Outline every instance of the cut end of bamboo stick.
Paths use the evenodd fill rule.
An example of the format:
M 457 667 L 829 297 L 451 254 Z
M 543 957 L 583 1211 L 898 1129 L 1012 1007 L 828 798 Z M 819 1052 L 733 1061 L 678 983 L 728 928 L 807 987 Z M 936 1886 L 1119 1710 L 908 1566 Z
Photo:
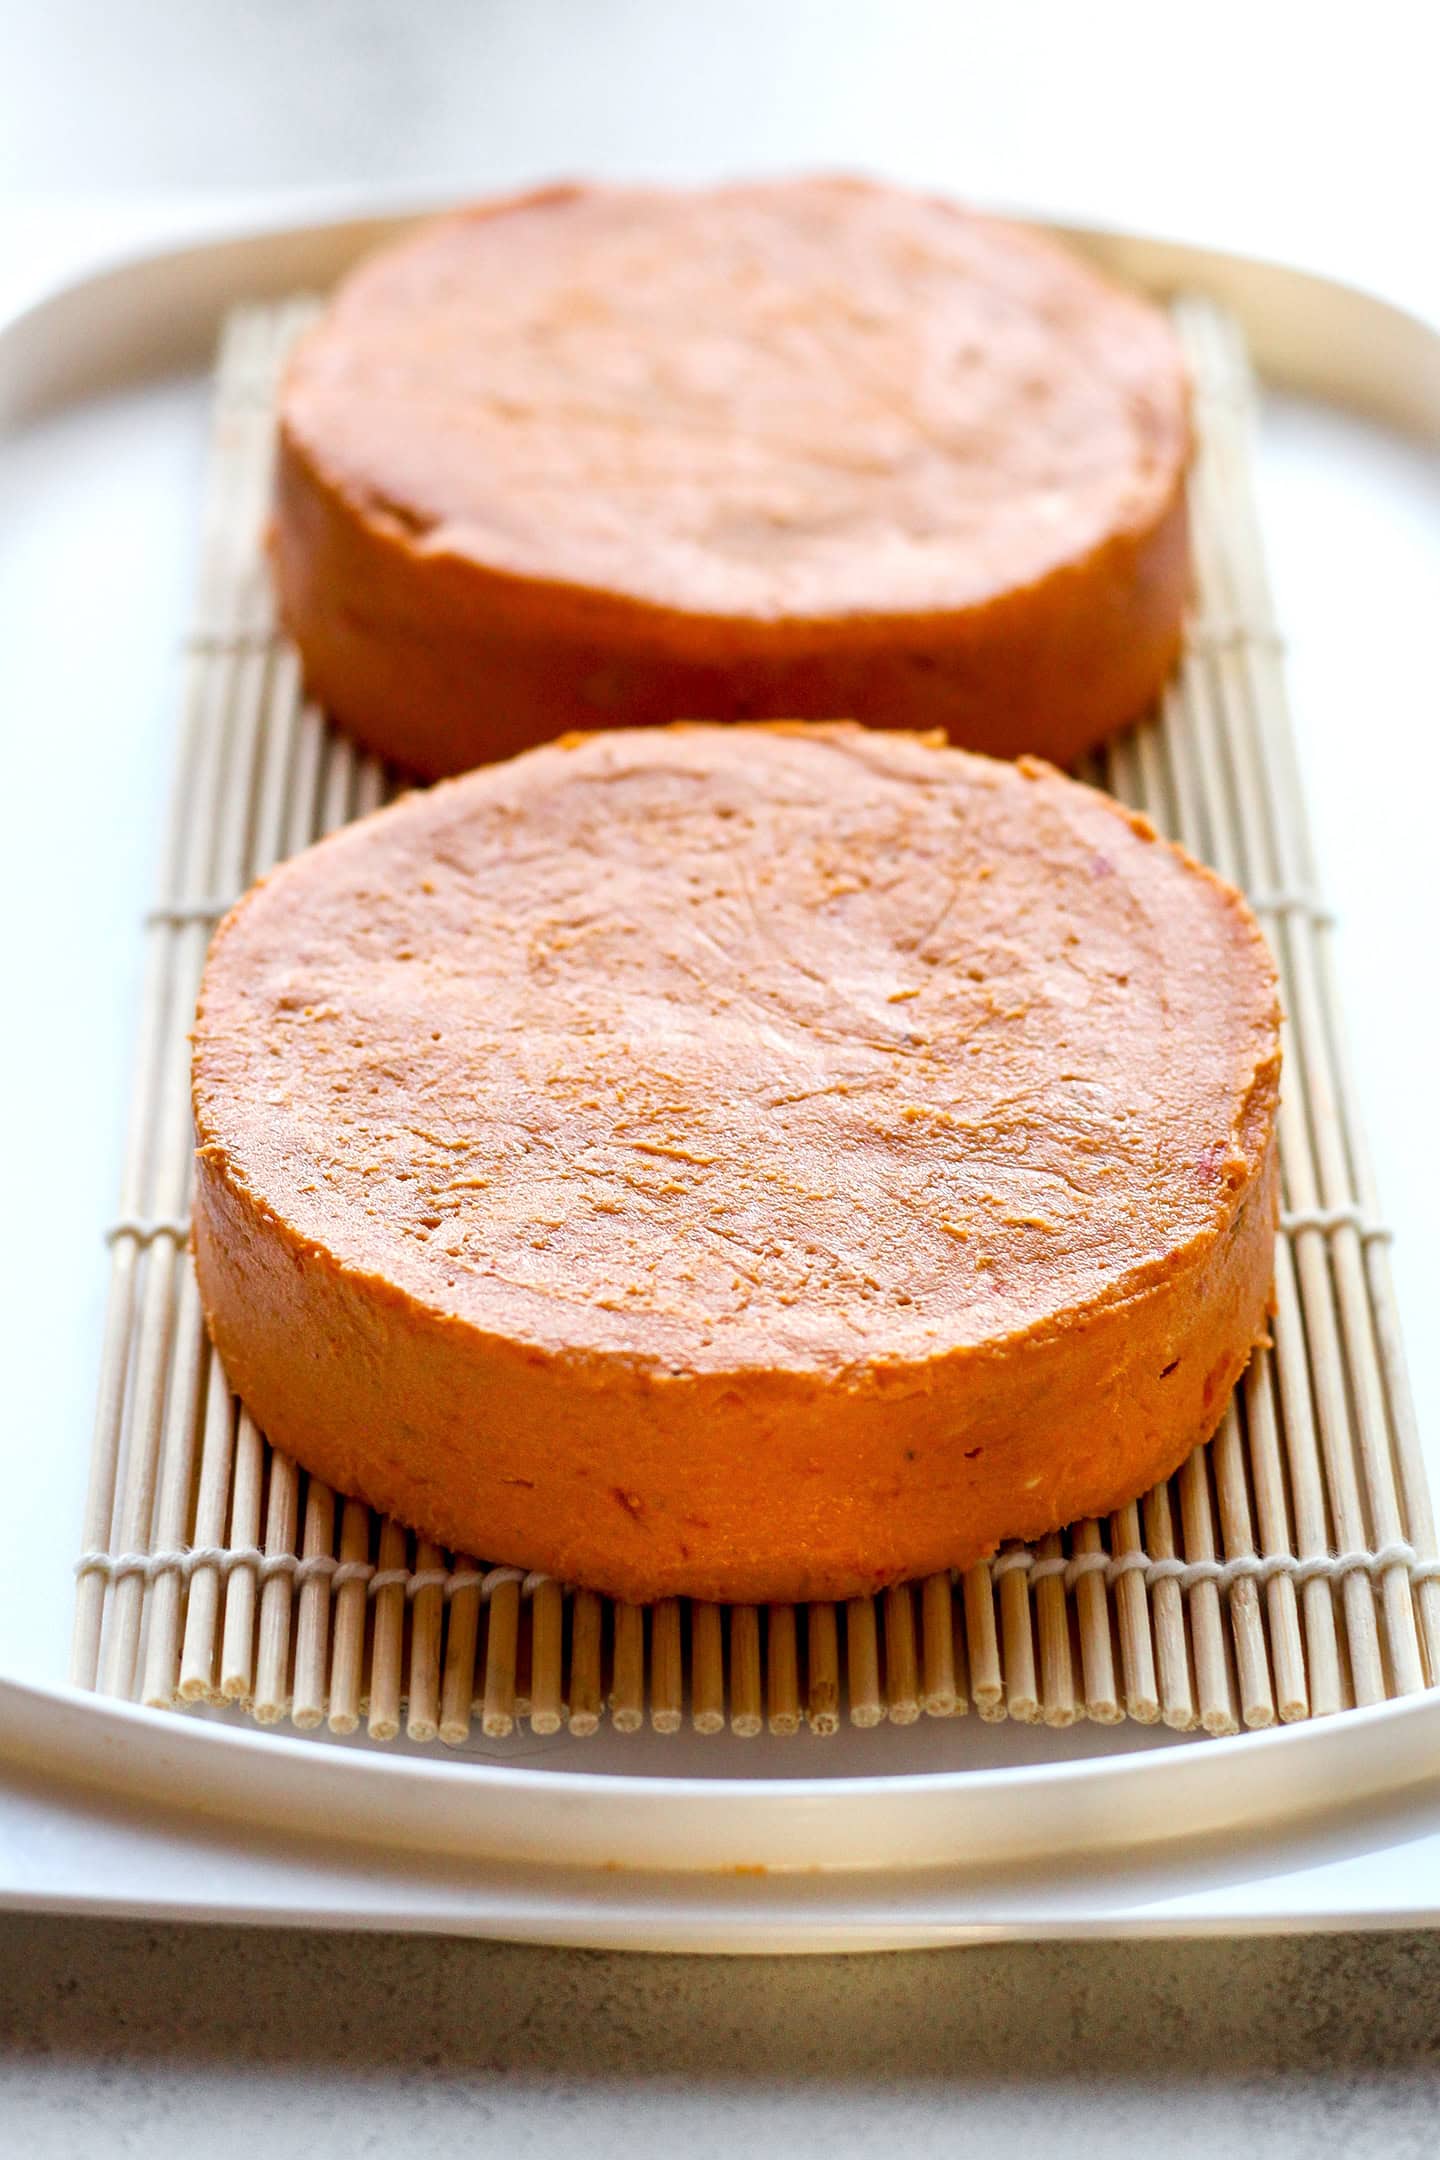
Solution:
M 1043 1715 L 1043 1721 L 1047 1728 L 1054 1730 L 1064 1730 L 1072 1728 L 1083 1720 L 1085 1713 L 1078 1704 L 1062 1703 L 1046 1708 Z

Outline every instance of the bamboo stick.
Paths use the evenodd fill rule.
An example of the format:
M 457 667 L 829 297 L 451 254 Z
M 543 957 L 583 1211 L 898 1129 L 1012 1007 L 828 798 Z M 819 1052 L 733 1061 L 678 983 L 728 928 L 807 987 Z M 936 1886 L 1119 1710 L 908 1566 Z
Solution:
M 603 1609 L 602 1601 L 595 1593 L 581 1589 L 573 1600 L 569 1731 L 579 1737 L 591 1736 L 598 1730 L 603 1703 L 601 1678 Z
M 730 1729 L 738 1738 L 756 1737 L 764 1728 L 759 1609 L 751 1605 L 734 1605 L 729 1608 L 730 1694 Z
M 154 1535 L 157 1550 L 174 1551 L 181 1545 L 187 1530 L 196 1457 L 205 1353 L 198 1294 L 193 1269 L 188 1260 L 182 1265 L 176 1333 L 177 1352 L 173 1360 L 163 1432 L 161 1472 Z M 178 1571 L 161 1574 L 149 1594 L 146 1663 L 140 1699 L 149 1707 L 170 1708 L 179 1698 L 179 1665 L 183 1581 Z
M 957 1597 L 952 1584 L 950 1602 L 955 1697 L 953 1715 L 958 1716 L 968 1715 L 971 1707 L 971 1693 L 965 1612 L 963 1596 Z
M 920 1705 L 927 1717 L 949 1717 L 958 1713 L 961 1697 L 957 1683 L 956 1664 L 957 1631 L 953 1590 L 949 1575 L 942 1573 L 928 1576 L 921 1585 L 921 1668 Z
M 1161 1712 L 1149 1602 L 1143 1577 L 1138 1569 L 1125 1569 L 1117 1575 L 1115 1595 L 1127 1715 L 1144 1726 L 1158 1722 Z M 1139 1507 L 1131 1502 L 1111 1516 L 1110 1546 L 1113 1559 L 1146 1558 L 1146 1547 L 1141 1532 Z
M 560 1732 L 565 1721 L 566 1709 L 564 1694 L 564 1645 L 565 1609 L 563 1593 L 559 1584 L 548 1580 L 537 1585 L 532 1602 L 531 1677 L 531 1731 L 542 1736 Z
M 1272 1724 L 1275 1711 L 1258 1585 L 1253 1578 L 1240 1577 L 1229 1591 L 1230 1611 L 1241 1719 L 1248 1730 Z M 1237 1401 L 1231 1398 L 1212 1448 L 1226 1561 L 1256 1558 L 1250 1509 L 1245 1484 L 1240 1417 Z M 1297 1628 L 1291 1651 L 1299 1651 Z
M 533 1632 L 533 1607 L 522 1589 L 521 1596 L 516 1658 L 515 1716 L 517 1724 L 529 1723 L 532 1713 L 533 1672 L 532 1667 Z
M 291 1575 L 283 1569 L 266 1577 L 261 1592 L 255 1691 L 251 1713 L 258 1723 L 271 1724 L 283 1717 L 289 1705 L 290 1652 L 293 1582 Z M 298 1523 L 299 1473 L 292 1459 L 274 1450 L 270 1457 L 264 1549 L 266 1559 L 294 1557 Z
M 879 1725 L 885 1716 L 880 1684 L 878 1643 L 874 1600 L 857 1596 L 846 1602 L 846 1663 L 850 1722 L 864 1730 Z
M 378 1589 L 371 1601 L 370 1626 L 371 1704 L 366 1728 L 371 1737 L 388 1740 L 399 1736 L 403 1688 L 406 1599 L 403 1586 L 392 1584 Z M 407 1539 L 404 1529 L 386 1519 L 381 1523 L 378 1568 L 382 1574 L 407 1569 Z
M 612 1689 L 610 1701 L 611 1719 L 615 1730 L 622 1733 L 637 1733 L 644 1724 L 645 1700 L 645 1617 L 643 1608 L 618 1601 L 613 1607 L 614 1647 Z
M 407 1738 L 418 1743 L 438 1737 L 441 1717 L 441 1656 L 444 1598 L 441 1583 L 417 1585 L 411 1604 L 410 1656 L 405 1730 Z M 422 1539 L 416 1543 L 415 1575 L 443 1573 L 444 1555 L 435 1543 Z
M 967 1569 L 962 1577 L 966 1648 L 973 1700 L 980 1718 L 991 1723 L 1005 1717 L 1004 1688 L 996 1623 L 993 1584 L 989 1567 L 982 1563 Z
M 834 1603 L 820 1602 L 807 1606 L 807 1720 L 811 1731 L 820 1736 L 832 1736 L 839 1731 L 841 1719 L 841 1694 L 837 1614 Z
M 1064 1579 L 1061 1575 L 1047 1574 L 1033 1584 L 1039 1648 L 1041 1714 L 1045 1725 L 1061 1730 L 1075 1723 L 1083 1713 L 1075 1692 L 1071 1639 L 1070 1610 Z M 1063 1541 L 1057 1533 L 1043 1538 L 1037 1551 L 1041 1561 L 1058 1562 L 1065 1558 Z
M 399 1737 L 401 1725 L 405 1589 L 402 1581 L 387 1581 L 375 1590 L 372 1602 L 372 1632 L 367 1732 L 370 1739 L 386 1743 Z M 388 1517 L 381 1522 L 376 1571 L 382 1575 L 404 1574 L 407 1564 L 407 1539 L 404 1531 Z
M 481 1607 L 479 1582 L 457 1585 L 452 1594 L 445 1614 L 444 1655 L 437 1733 L 444 1745 L 458 1747 L 469 1739 L 475 1690 L 475 1671 Z M 472 1556 L 456 1553 L 454 1560 L 455 1572 L 475 1573 L 477 1567 Z M 409 1735 L 415 1737 L 412 1718 Z
M 1179 1584 L 1172 1577 L 1152 1583 L 1151 1603 L 1160 1691 L 1161 1720 L 1176 1731 L 1190 1731 L 1197 1722 L 1190 1672 L 1184 1606 Z M 1164 1481 L 1146 1494 L 1141 1505 L 1145 1548 L 1152 1559 L 1170 1561 L 1177 1558 L 1169 1484 Z
M 1297 1549 L 1290 1530 L 1289 1505 L 1284 1481 L 1270 1347 L 1262 1345 L 1255 1353 L 1243 1384 L 1246 1437 L 1262 1550 L 1270 1554 L 1291 1553 Z M 1287 1575 L 1277 1574 L 1266 1584 L 1265 1599 L 1278 1716 L 1288 1722 L 1310 1715 L 1310 1687 L 1295 1584 Z M 1332 1658 L 1334 1646 L 1333 1624 L 1329 1636 Z
M 115 1504 L 128 1359 L 133 1327 L 132 1310 L 141 1249 L 135 1236 L 122 1234 L 113 1247 L 92 1445 L 91 1465 L 81 1533 L 83 1550 L 90 1553 L 109 1548 Z M 72 1684 L 86 1688 L 97 1686 L 108 1577 L 98 1571 L 82 1572 L 77 1587 L 70 1668 Z M 123 1217 L 138 1213 L 127 1178 L 122 1184 L 121 1209 Z M 149 1097 L 143 1081 L 134 1089 L 137 1104 Z M 127 1149 L 127 1161 L 133 1159 L 133 1145 Z
M 200 1480 L 195 1512 L 194 1541 L 198 1548 L 220 1548 L 224 1539 L 234 1461 L 235 1405 L 214 1350 L 208 1356 Z M 216 1669 L 216 1637 L 220 1609 L 221 1573 L 215 1564 L 195 1568 L 189 1585 L 178 1692 L 181 1700 L 190 1703 L 222 1700 Z
M 725 1728 L 725 1682 L 721 1608 L 713 1604 L 696 1601 L 691 1606 L 692 1640 L 692 1667 L 691 1690 L 693 1728 L 698 1734 L 714 1735 Z
M 1110 1725 L 1124 1719 L 1116 1682 L 1109 1597 L 1104 1574 L 1097 1570 L 1078 1573 L 1074 1592 L 1079 1628 L 1085 1715 L 1093 1722 Z M 1072 1551 L 1077 1560 L 1106 1557 L 1099 1524 L 1092 1520 L 1079 1524 L 1072 1534 Z
M 332 1734 L 347 1735 L 358 1729 L 361 1715 L 368 1609 L 367 1583 L 357 1572 L 341 1583 L 334 1593 L 331 1668 L 327 1723 Z M 340 1566 L 356 1570 L 369 1564 L 372 1516 L 362 1502 L 347 1498 L 341 1512 Z
M 1303 1559 L 1324 1559 L 1330 1547 L 1324 1475 L 1318 1456 L 1309 1375 L 1289 1241 L 1281 1239 L 1277 1248 L 1274 1366 L 1282 1407 L 1295 1520 L 1295 1549 Z M 1340 1651 L 1331 1584 L 1317 1575 L 1305 1582 L 1302 1593 L 1310 1715 L 1317 1717 L 1333 1714 L 1341 1708 Z
M 883 1610 L 885 1656 L 885 1696 L 886 1714 L 892 1723 L 903 1725 L 915 1722 L 920 1713 L 920 1690 L 913 1600 L 910 1584 L 891 1585 L 884 1593 Z
M 679 1732 L 683 1719 L 684 1680 L 683 1619 L 679 1599 L 667 1598 L 658 1602 L 651 1610 L 650 1693 L 652 1730 L 664 1734 Z
M 532 1715 L 533 1669 L 533 1606 L 522 1587 L 521 1595 L 516 1664 L 515 1716 L 517 1724 L 529 1723 Z
M 227 1576 L 220 1685 L 222 1700 L 248 1702 L 253 1692 L 255 1618 L 258 1599 L 258 1579 L 248 1566 L 238 1566 Z M 258 1546 L 265 1461 L 263 1441 L 248 1412 L 241 1406 L 237 1418 L 229 1545 L 233 1551 L 248 1552 Z
M 998 1592 L 1005 1689 L 1004 1712 L 1014 1722 L 1032 1724 L 1040 1722 L 1042 1714 L 1037 1675 L 1028 1573 L 1022 1566 L 999 1573 Z M 1018 1545 L 1005 1548 L 1005 1553 L 1023 1551 Z
M 163 1404 L 173 1321 L 171 1296 L 176 1257 L 168 1241 L 148 1254 L 144 1280 L 129 1435 L 131 1450 L 125 1461 L 125 1480 L 117 1501 L 116 1544 L 121 1551 L 148 1551 L 155 1490 L 160 1417 Z M 143 1579 L 134 1574 L 120 1578 L 113 1587 L 101 1669 L 102 1692 L 121 1697 L 131 1694 L 142 1612 Z
M 486 1738 L 504 1738 L 514 1730 L 516 1705 L 516 1676 L 520 1613 L 520 1584 L 511 1578 L 496 1584 L 488 1608 L 484 1666 L 482 1731 Z
M 314 1574 L 303 1581 L 299 1587 L 291 1721 L 298 1730 L 316 1730 L 325 1720 L 328 1702 L 330 1631 L 332 1596 L 330 1584 L 322 1574 Z M 334 1558 L 335 1498 L 330 1488 L 314 1478 L 308 1480 L 302 1546 L 304 1560 Z
M 798 1732 L 801 1720 L 799 1684 L 797 1625 L 795 1608 L 788 1604 L 772 1604 L 767 1608 L 766 1629 L 766 1696 L 768 1729 L 774 1734 L 788 1736 Z
M 1186 1593 L 1199 1719 L 1205 1731 L 1216 1736 L 1234 1732 L 1239 1729 L 1226 1659 L 1219 1591 L 1214 1581 L 1199 1580 Z M 1196 1447 L 1182 1466 L 1178 1479 L 1185 1558 L 1189 1561 L 1214 1565 L 1218 1556 L 1209 1498 L 1206 1450 Z

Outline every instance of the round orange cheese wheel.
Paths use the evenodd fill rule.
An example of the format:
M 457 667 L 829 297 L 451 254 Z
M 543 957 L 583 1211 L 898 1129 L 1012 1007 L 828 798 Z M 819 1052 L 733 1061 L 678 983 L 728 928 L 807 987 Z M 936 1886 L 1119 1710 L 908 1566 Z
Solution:
M 299 347 L 283 384 L 273 554 L 279 602 L 315 693 L 369 747 L 426 776 L 455 772 L 569 730 L 693 717 L 851 716 L 880 725 L 946 728 L 957 742 L 1004 755 L 1033 751 L 1064 763 L 1145 709 L 1175 660 L 1186 593 L 1184 471 L 1190 441 L 1183 360 L 1166 318 L 1042 235 L 890 187 L 829 178 L 687 191 L 571 187 L 489 204 L 429 223 L 356 269 Z
M 320 1476 L 453 1547 L 643 1601 L 674 1592 L 730 1600 L 838 1597 L 956 1565 L 1132 1499 L 1207 1437 L 1266 1322 L 1276 1214 L 1277 1009 L 1271 960 L 1241 897 L 1109 799 L 1035 762 L 1015 768 L 910 736 L 837 725 L 623 730 L 559 743 L 402 801 L 314 846 L 259 885 L 221 926 L 206 969 L 195 1037 L 196 1254 L 203 1300 L 229 1376 L 272 1440 Z

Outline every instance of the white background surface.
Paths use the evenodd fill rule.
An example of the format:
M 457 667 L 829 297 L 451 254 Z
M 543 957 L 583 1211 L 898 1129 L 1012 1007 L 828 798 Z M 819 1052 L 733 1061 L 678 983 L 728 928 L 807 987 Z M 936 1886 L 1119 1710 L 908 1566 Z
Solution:
M 1429 6 L 1297 7 L 1034 6 L 543 0 L 516 5 L 257 4 L 208 8 L 179 0 L 51 0 L 43 11 L 4 2 L 0 24 L 0 301 L 118 238 L 226 219 L 264 190 L 413 182 L 461 192 L 568 170 L 684 175 L 809 163 L 867 165 L 962 192 L 1300 257 L 1440 310 Z M 1225 2149 L 1415 2153 L 1432 2149 L 1440 1954 L 1435 1942 L 972 1952 L 772 1969 L 453 1946 L 211 1939 L 34 1920 L 0 1932 L 0 2136 L 39 2152 L 112 2151 L 145 2133 L 152 2151 L 380 2151 L 410 2133 L 484 2135 L 505 2151 L 856 2151 L 882 2140 L 897 2152 L 1027 2150 L 1047 2135 L 1068 2150 Z M 1291 559 L 1338 627 L 1364 614 L 1374 645 L 1338 636 L 1297 656 L 1324 862 L 1348 929 L 1343 958 L 1365 1092 L 1391 1164 L 1413 1160 L 1413 1174 L 1386 1181 L 1406 1271 L 1434 1285 L 1433 974 L 1434 660 L 1414 624 L 1434 617 L 1434 588 L 1375 505 L 1372 440 L 1356 428 L 1351 462 L 1292 517 Z M 10 706 L 4 719 L 15 803 L 44 817 L 45 717 Z M 46 1135 L 98 1169 L 114 1156 L 115 1106 L 98 1103 L 87 1130 Z M 1420 529 L 1434 482 L 1394 451 L 1398 492 Z M 145 824 L 113 749 L 98 763 L 143 848 Z M 67 988 L 28 982 L 28 1008 L 40 1028 Z M 164 654 L 127 655 L 162 682 Z M 115 533 L 95 532 L 96 581 Z

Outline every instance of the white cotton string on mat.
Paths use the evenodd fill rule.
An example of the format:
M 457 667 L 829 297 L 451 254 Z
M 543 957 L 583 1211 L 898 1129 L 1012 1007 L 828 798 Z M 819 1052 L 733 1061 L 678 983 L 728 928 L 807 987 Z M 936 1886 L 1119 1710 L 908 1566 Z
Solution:
M 1052 1726 L 1130 1721 L 1213 1735 L 1325 1715 L 1429 1686 L 1440 1673 L 1440 1557 L 1396 1316 L 1388 1240 L 1362 1139 L 1335 998 L 1332 921 L 1317 890 L 1251 483 L 1254 396 L 1239 330 L 1210 302 L 1185 297 L 1173 311 L 1194 375 L 1198 450 L 1190 487 L 1195 589 L 1188 647 L 1153 716 L 1086 763 L 1082 777 L 1106 786 L 1251 894 L 1276 954 L 1287 1020 L 1280 1125 L 1283 1202 L 1272 1341 L 1257 1351 L 1211 1442 L 1141 1501 L 966 1568 L 839 1603 L 726 1607 L 672 1597 L 645 1611 L 475 1554 L 448 1554 L 299 1471 L 234 1400 L 206 1338 L 188 1248 L 191 1163 L 187 1037 L 208 938 L 231 899 L 276 862 L 390 797 L 390 777 L 303 701 L 295 656 L 274 628 L 263 551 L 277 373 L 313 302 L 237 310 L 221 337 L 195 626 L 181 653 L 181 718 L 171 816 L 147 941 L 129 1134 L 110 1244 L 110 1281 L 76 1591 L 72 1669 L 77 1684 L 157 1706 L 226 1705 L 263 1722 L 428 1745 L 598 1732 L 793 1737 L 967 1715 Z

